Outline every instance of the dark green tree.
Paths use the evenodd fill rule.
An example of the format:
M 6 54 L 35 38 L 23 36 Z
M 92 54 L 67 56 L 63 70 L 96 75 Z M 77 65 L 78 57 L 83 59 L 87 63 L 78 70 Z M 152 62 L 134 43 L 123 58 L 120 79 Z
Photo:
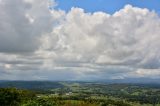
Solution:
M 26 90 L 19 90 L 15 88 L 0 88 L 0 105 L 5 106 L 19 106 L 24 102 L 28 100 L 33 98 L 35 96 L 34 93 L 31 92 Z

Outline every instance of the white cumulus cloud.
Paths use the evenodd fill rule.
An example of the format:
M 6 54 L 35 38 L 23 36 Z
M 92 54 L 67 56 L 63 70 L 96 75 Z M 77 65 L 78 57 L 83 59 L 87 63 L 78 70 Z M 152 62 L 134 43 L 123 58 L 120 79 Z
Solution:
M 62 10 L 50 9 L 50 2 L 38 0 L 1 0 L 0 4 L 0 67 L 1 79 L 20 79 L 29 80 L 33 79 L 58 80 L 95 80 L 135 78 L 159 78 L 160 72 L 160 41 L 159 43 L 160 35 L 160 16 L 154 12 L 147 9 L 140 8 L 127 5 L 122 9 L 116 12 L 112 15 L 102 12 L 87 13 L 81 8 L 73 8 L 67 13 Z M 59 5 L 53 1 L 52 4 L 54 6 Z

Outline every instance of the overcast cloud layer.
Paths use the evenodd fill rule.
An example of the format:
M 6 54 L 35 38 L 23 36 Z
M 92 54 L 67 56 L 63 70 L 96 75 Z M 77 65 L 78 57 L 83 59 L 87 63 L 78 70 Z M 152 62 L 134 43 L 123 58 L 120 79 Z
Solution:
M 55 2 L 52 3 L 45 0 L 0 0 L 0 80 L 76 80 L 96 80 L 115 79 L 138 78 L 160 78 L 160 17 L 153 11 L 136 7 L 132 7 L 131 5 L 127 5 L 122 9 L 111 15 L 103 12 L 85 13 L 83 9 L 74 7 L 67 13 L 62 10 L 55 10 L 49 6 L 57 6 Z

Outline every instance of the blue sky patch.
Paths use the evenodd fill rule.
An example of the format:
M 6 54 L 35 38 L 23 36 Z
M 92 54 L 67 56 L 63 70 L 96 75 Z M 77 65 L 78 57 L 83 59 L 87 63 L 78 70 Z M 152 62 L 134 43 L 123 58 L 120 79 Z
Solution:
M 91 12 L 102 11 L 107 13 L 112 14 L 117 11 L 124 7 L 127 4 L 131 4 L 133 6 L 143 8 L 148 8 L 149 10 L 153 10 L 157 12 L 158 13 L 160 13 L 160 0 L 56 0 L 56 1 L 58 4 L 56 8 L 56 9 L 60 9 L 64 10 L 68 12 L 72 7 L 77 7 L 82 8 L 86 11 L 84 12 Z

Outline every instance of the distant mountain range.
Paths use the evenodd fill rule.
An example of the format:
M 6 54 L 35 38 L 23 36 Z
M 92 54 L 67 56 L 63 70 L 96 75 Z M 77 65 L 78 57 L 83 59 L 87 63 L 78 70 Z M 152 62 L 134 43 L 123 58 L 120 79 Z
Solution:
M 36 90 L 37 89 L 41 89 L 45 90 L 57 88 L 63 88 L 65 85 L 61 82 L 70 83 L 84 83 L 82 84 L 87 83 L 91 83 L 96 84 L 94 83 L 105 84 L 131 84 L 146 85 L 148 86 L 149 85 L 157 87 L 160 87 L 160 79 L 151 79 L 141 78 L 138 78 L 134 79 L 123 79 L 107 80 L 91 81 L 14 81 L 0 80 L 0 88 L 13 87 L 19 88 L 22 89 L 32 89 Z
M 143 78 L 128 78 L 126 79 L 119 79 L 107 80 L 103 80 L 103 81 L 101 79 L 100 83 L 101 81 L 104 82 L 109 83 L 131 83 L 136 84 L 134 83 L 143 84 L 160 84 L 160 77 L 159 79 L 155 79 Z
M 55 88 L 60 88 L 64 86 L 62 84 L 58 82 L 46 81 L 6 81 L 2 80 L 4 81 L 0 81 L 0 87 L 3 88 L 10 87 L 14 87 L 22 89 L 47 89 L 45 90 Z

